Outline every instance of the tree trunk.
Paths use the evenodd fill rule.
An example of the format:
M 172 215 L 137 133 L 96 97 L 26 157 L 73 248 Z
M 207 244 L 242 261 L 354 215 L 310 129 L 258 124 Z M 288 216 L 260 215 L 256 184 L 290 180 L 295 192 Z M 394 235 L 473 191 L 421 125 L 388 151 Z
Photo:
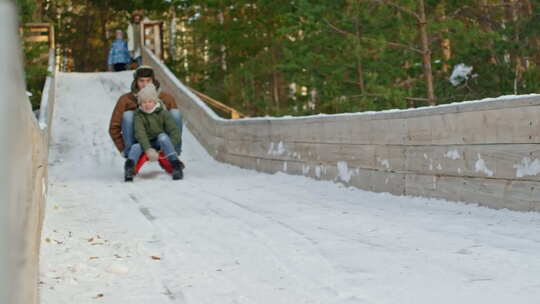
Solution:
M 109 47 L 107 23 L 109 19 L 109 11 L 110 11 L 108 7 L 103 8 L 105 9 L 101 9 L 100 19 L 101 23 L 102 37 L 104 53 L 107 57 L 108 55 L 108 51 Z
M 516 5 L 516 0 L 504 0 L 504 2 L 507 6 L 506 7 L 506 23 L 514 25 L 514 35 L 510 38 L 512 42 L 517 44 L 519 39 L 517 26 L 516 28 L 515 24 L 518 20 Z M 521 77 L 521 69 L 520 62 L 521 64 L 521 59 L 515 50 L 510 50 L 510 63 L 514 70 L 513 93 L 517 95 L 518 93 L 518 87 Z
M 357 69 L 358 79 L 358 83 L 361 94 L 365 94 L 366 92 L 364 79 L 363 74 L 363 68 L 362 63 L 360 59 L 359 60 L 358 58 L 356 67 Z
M 480 10 L 482 14 L 486 19 L 490 19 L 490 14 L 488 6 L 488 0 L 480 0 Z M 491 41 L 487 41 L 488 47 L 490 51 L 490 57 L 489 61 L 493 64 L 497 64 L 498 62 L 497 58 L 494 51 L 493 50 L 493 44 Z M 489 22 L 485 21 L 484 22 L 480 21 L 480 25 L 483 31 L 490 33 L 494 31 L 493 30 L 490 25 Z
M 220 57 L 222 71 L 225 72 L 227 71 L 227 67 L 226 46 L 222 44 L 220 47 L 221 59 Z M 223 11 L 220 11 L 218 16 L 221 27 L 223 28 L 225 23 L 225 15 Z
M 436 98 L 434 92 L 434 87 L 432 71 L 431 60 L 431 51 L 429 45 L 428 35 L 427 30 L 427 20 L 425 12 L 424 0 L 418 0 L 419 26 L 419 30 L 421 38 L 421 42 L 423 58 L 423 67 L 427 90 L 427 98 L 430 105 L 436 105 Z
M 279 113 L 280 109 L 280 105 L 279 86 L 279 76 L 277 71 L 275 69 L 272 73 L 273 81 L 273 98 L 275 103 L 276 109 L 276 113 Z
M 176 51 L 176 45 L 177 41 L 176 36 L 177 28 L 176 9 L 173 7 L 170 8 L 171 12 L 169 30 L 169 58 L 174 62 L 177 56 Z
M 78 52 L 74 52 L 74 55 L 79 54 L 78 58 L 74 57 L 76 71 L 87 72 L 91 72 L 90 70 L 89 63 L 91 59 L 90 56 L 89 48 L 81 46 L 84 42 L 80 41 L 77 45 Z M 92 21 L 95 17 L 91 16 L 89 1 L 87 0 L 84 5 L 86 11 L 82 19 L 84 20 L 83 35 L 82 37 L 91 37 L 91 33 Z
M 445 74 L 449 72 L 450 68 L 448 63 L 451 58 L 451 42 L 448 37 L 449 33 L 449 29 L 446 27 L 442 29 L 441 37 L 442 38 L 441 42 L 442 56 L 443 61 L 442 70 Z M 443 23 L 447 20 L 445 4 L 443 0 L 438 7 L 437 12 L 437 18 L 439 22 Z
M 363 70 L 362 59 L 361 54 L 358 53 L 356 54 L 357 58 L 357 62 L 356 66 L 358 79 L 358 83 L 361 94 L 365 94 L 366 93 L 364 77 L 363 76 Z M 362 34 L 358 17 L 356 19 L 355 17 L 356 30 L 356 34 L 358 38 L 358 47 L 357 52 L 359 52 L 361 45 Z
M 32 17 L 32 22 L 42 22 L 43 18 L 42 19 L 43 13 L 43 0 L 36 0 L 36 4 L 35 2 L 36 7 L 34 13 Z
M 286 99 L 286 97 L 282 98 L 282 96 L 286 96 L 286 92 L 284 95 L 283 92 L 284 92 L 282 84 L 283 74 L 277 69 L 278 59 L 278 46 L 274 46 L 274 47 L 270 49 L 272 61 L 272 93 L 275 104 L 276 109 L 276 113 L 279 113 L 281 109 L 281 101 Z

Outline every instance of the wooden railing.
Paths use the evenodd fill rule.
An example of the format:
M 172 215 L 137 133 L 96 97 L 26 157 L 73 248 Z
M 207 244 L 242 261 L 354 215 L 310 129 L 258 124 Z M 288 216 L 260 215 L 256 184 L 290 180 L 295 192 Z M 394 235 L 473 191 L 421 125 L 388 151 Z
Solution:
M 229 114 L 232 120 L 233 119 L 234 120 L 247 117 L 247 116 L 233 108 L 222 103 L 206 95 L 191 88 L 190 89 L 191 91 L 199 97 L 199 98 L 210 106 L 217 109 Z
M 24 41 L 32 43 L 46 42 L 49 44 L 49 48 L 54 48 L 55 44 L 54 32 L 54 28 L 51 24 L 45 23 L 25 23 L 21 29 L 24 33 Z

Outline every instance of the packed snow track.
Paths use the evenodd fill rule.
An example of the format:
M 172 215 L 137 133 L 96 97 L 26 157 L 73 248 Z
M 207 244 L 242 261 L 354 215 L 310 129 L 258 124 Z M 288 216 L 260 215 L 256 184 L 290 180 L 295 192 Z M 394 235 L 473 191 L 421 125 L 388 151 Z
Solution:
M 180 159 L 186 162 L 185 180 L 174 181 L 155 164 L 146 164 L 133 183 L 123 183 L 123 158 L 115 149 L 107 133 L 110 115 L 118 97 L 129 90 L 132 72 L 121 73 L 59 74 L 51 146 L 48 201 L 42 241 L 40 291 L 43 304 L 104 303 L 154 304 L 169 303 L 210 304 L 243 303 L 247 304 L 354 303 L 540 303 L 540 214 L 511 212 L 442 201 L 371 193 L 333 183 L 282 174 L 264 174 L 219 163 L 211 158 L 185 127 L 183 136 L 184 152 Z

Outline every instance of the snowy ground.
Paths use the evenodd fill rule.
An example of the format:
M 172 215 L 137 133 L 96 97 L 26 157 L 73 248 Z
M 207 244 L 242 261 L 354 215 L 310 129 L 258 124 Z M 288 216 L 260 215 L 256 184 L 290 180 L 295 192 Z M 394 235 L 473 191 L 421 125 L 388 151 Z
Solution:
M 146 165 L 133 184 L 122 182 L 123 160 L 115 150 L 107 132 L 109 117 L 118 95 L 128 90 L 131 72 L 91 74 L 59 74 L 50 162 L 50 184 L 41 255 L 41 294 L 43 304 L 130 303 L 184 303 L 201 304 L 244 303 L 255 304 L 344 303 L 540 303 L 540 214 L 499 211 L 448 202 L 371 193 L 296 176 L 263 174 L 218 163 L 210 158 L 190 133 L 184 133 L 185 152 L 182 158 L 187 164 L 185 181 L 173 181 L 154 164 Z

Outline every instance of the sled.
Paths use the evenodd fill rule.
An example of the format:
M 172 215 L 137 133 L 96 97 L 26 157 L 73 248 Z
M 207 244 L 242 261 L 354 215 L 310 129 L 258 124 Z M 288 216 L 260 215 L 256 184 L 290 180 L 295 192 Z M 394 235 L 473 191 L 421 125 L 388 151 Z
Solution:
M 164 152 L 159 152 L 159 157 L 158 161 L 161 166 L 167 173 L 172 174 L 172 166 L 166 157 L 163 153 Z M 143 165 L 149 160 L 147 155 L 145 154 L 147 153 L 143 153 L 141 157 L 139 159 L 136 165 L 134 170 L 134 174 L 137 175 Z

